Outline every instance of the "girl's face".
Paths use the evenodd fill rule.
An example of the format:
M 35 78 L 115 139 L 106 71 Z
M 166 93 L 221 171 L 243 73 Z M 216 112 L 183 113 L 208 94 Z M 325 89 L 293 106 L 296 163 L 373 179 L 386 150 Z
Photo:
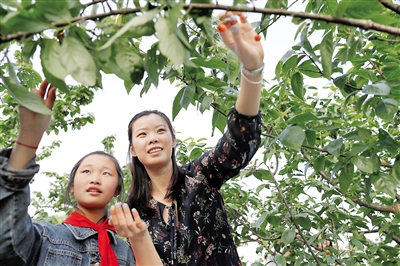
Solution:
M 172 150 L 175 145 L 175 139 L 166 122 L 162 117 L 156 114 L 148 114 L 150 115 L 143 116 L 137 119 L 132 125 L 132 139 L 131 141 L 132 145 L 130 148 L 132 154 L 135 158 L 137 156 L 141 163 L 147 168 L 157 167 L 157 168 L 169 166 L 172 162 L 171 158 L 172 154 Z
M 111 200 L 114 195 L 115 197 L 118 193 L 116 189 L 118 185 L 118 174 L 114 163 L 110 157 L 104 155 L 94 154 L 85 158 L 81 163 L 76 172 L 73 184 L 70 190 L 74 195 L 77 202 L 77 206 L 84 211 L 90 211 L 94 209 L 104 209 Z

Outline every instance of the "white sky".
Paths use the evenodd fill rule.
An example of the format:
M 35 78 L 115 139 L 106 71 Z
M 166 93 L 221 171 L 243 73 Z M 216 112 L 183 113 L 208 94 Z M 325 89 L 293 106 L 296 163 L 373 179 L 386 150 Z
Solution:
M 76 161 L 86 154 L 95 150 L 103 150 L 102 139 L 107 136 L 115 134 L 116 138 L 114 154 L 121 164 L 125 164 L 128 145 L 127 136 L 127 125 L 134 114 L 146 109 L 157 109 L 163 112 L 172 119 L 172 102 L 179 89 L 168 82 L 160 82 L 159 88 L 153 88 L 141 98 L 139 96 L 142 86 L 135 86 L 128 96 L 125 90 L 122 80 L 113 75 L 103 75 L 104 90 L 96 92 L 92 105 L 82 108 L 82 113 L 92 112 L 96 118 L 94 124 L 87 125 L 78 131 L 61 132 L 58 136 L 53 134 L 44 136 L 41 145 L 48 145 L 55 140 L 62 140 L 61 147 L 54 150 L 52 156 L 40 162 L 41 172 L 52 171 L 59 173 L 69 173 Z M 265 65 L 264 78 L 270 83 L 274 76 L 276 64 L 284 54 L 294 43 L 294 38 L 297 27 L 291 23 L 291 19 L 283 17 L 268 30 L 267 41 L 262 40 L 265 53 Z M 200 138 L 205 137 L 209 139 L 209 145 L 214 145 L 222 133 L 215 129 L 215 137 L 211 139 L 211 125 L 212 111 L 207 111 L 201 114 L 194 106 L 190 106 L 187 111 L 182 109 L 173 124 L 178 133 L 177 137 L 182 140 L 188 137 Z M 39 174 L 35 176 L 35 181 L 31 187 L 31 191 L 42 191 L 45 196 L 48 189 L 48 178 Z M 239 248 L 239 255 L 245 256 L 245 261 L 256 259 L 255 246 L 250 246 L 246 248 Z M 248 14 L 248 20 L 254 21 L 260 18 L 258 14 Z M 37 71 L 41 72 L 40 60 L 34 60 L 34 66 Z M 266 84 L 267 89 L 271 86 Z

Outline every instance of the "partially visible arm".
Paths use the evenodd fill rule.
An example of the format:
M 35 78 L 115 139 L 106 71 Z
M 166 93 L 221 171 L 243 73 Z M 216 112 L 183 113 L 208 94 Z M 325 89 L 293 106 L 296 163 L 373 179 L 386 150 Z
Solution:
M 137 266 L 163 266 L 162 262 L 156 250 L 149 233 L 147 229 L 146 223 L 142 221 L 137 211 L 133 208 L 132 213 L 129 209 L 129 206 L 125 203 L 123 204 L 117 203 L 117 207 L 113 206 L 110 208 L 111 218 L 110 224 L 116 228 L 117 233 L 121 236 L 128 238 L 133 252 L 135 257 L 136 263 Z
M 252 71 L 263 67 L 264 53 L 263 48 L 260 42 L 255 39 L 257 34 L 247 20 L 244 13 L 239 13 L 227 12 L 220 16 L 221 22 L 218 27 L 218 29 L 223 41 L 227 47 L 237 55 L 244 68 L 250 71 Z M 255 76 L 247 75 L 242 74 L 241 81 L 240 90 L 235 107 L 240 114 L 251 116 L 257 115 L 260 106 L 261 86 L 263 77 L 262 73 Z M 240 21 L 236 21 L 237 17 L 239 17 Z
M 36 151 L 34 147 L 38 146 L 44 133 L 48 128 L 51 116 L 36 113 L 22 106 L 19 106 L 20 132 L 19 132 L 15 147 L 12 151 L 9 161 L 10 166 L 16 170 L 24 169 L 27 164 L 34 158 Z M 44 103 L 48 108 L 52 109 L 55 99 L 55 94 L 56 88 L 50 85 L 46 99 L 44 99 L 49 84 L 47 80 L 44 80 L 40 86 L 39 90 L 33 89 L 32 92 L 42 98 Z
M 0 151 L 0 241 L 0 265 L 29 265 L 33 264 L 40 247 L 40 234 L 35 229 L 27 212 L 30 201 L 29 183 L 33 177 L 39 170 L 39 166 L 32 160 L 25 169 L 17 171 L 8 164 L 8 159 L 12 150 L 7 150 Z

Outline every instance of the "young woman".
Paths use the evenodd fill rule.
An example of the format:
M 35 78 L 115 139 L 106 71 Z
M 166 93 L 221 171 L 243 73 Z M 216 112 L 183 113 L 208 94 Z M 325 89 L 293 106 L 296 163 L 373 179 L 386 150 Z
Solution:
M 164 265 L 219 265 L 223 266 L 240 265 L 240 260 L 229 227 L 222 198 L 219 190 L 223 183 L 238 174 L 240 170 L 247 165 L 259 147 L 261 130 L 261 122 L 259 107 L 264 53 L 258 37 L 244 16 L 240 13 L 240 23 L 236 22 L 235 14 L 229 12 L 220 18 L 224 21 L 218 27 L 222 40 L 241 60 L 243 67 L 241 79 L 241 88 L 235 105 L 231 110 L 228 117 L 227 131 L 212 150 L 183 166 L 178 166 L 175 157 L 175 135 L 170 121 L 163 113 L 156 111 L 145 111 L 135 115 L 129 123 L 128 130 L 132 180 L 128 200 L 129 205 L 137 209 L 145 222 L 149 225 L 148 229 Z M 115 225 L 117 229 L 124 224 L 121 220 L 119 225 Z
M 123 179 L 123 173 L 116 159 L 111 155 L 100 151 L 91 153 L 80 159 L 72 169 L 68 186 L 68 191 L 74 195 L 76 202 L 76 210 L 61 225 L 54 225 L 47 223 L 33 223 L 27 212 L 30 201 L 29 183 L 33 177 L 39 170 L 39 166 L 35 162 L 35 152 L 40 141 L 49 124 L 50 116 L 41 115 L 20 106 L 19 110 L 20 124 L 20 132 L 14 148 L 0 151 L 0 265 L 66 265 L 70 266 L 89 265 L 113 266 L 120 265 L 162 265 L 148 233 L 146 225 L 135 210 L 132 211 L 133 219 L 127 204 L 121 204 L 111 207 L 111 214 L 115 214 L 116 222 L 120 216 L 130 224 L 130 239 L 131 247 L 124 241 L 116 236 L 115 229 L 110 225 L 106 214 L 107 204 L 122 191 Z M 38 90 L 32 91 L 42 98 L 47 107 L 52 108 L 55 100 L 55 88 L 50 86 L 47 98 L 44 99 L 49 83 L 45 80 Z M 116 208 L 123 210 L 116 213 Z

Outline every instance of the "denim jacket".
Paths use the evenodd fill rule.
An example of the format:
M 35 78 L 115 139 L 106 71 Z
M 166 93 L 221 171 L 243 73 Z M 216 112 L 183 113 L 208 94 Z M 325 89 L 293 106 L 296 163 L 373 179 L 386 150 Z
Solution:
M 78 227 L 67 224 L 54 225 L 43 222 L 38 223 L 32 222 L 27 210 L 30 203 L 30 194 L 29 183 L 33 177 L 39 170 L 39 166 L 34 159 L 22 170 L 15 170 L 7 163 L 12 149 L 0 150 L 0 265 L 4 266 L 7 265 L 13 266 L 24 265 L 49 265 L 53 266 L 62 265 L 68 266 L 91 265 L 99 265 L 100 257 L 98 251 L 97 232 L 90 228 L 86 228 Z M 111 245 L 117 258 L 119 265 L 136 265 L 132 251 L 129 245 L 124 241 L 116 236 L 114 232 L 108 231 Z

